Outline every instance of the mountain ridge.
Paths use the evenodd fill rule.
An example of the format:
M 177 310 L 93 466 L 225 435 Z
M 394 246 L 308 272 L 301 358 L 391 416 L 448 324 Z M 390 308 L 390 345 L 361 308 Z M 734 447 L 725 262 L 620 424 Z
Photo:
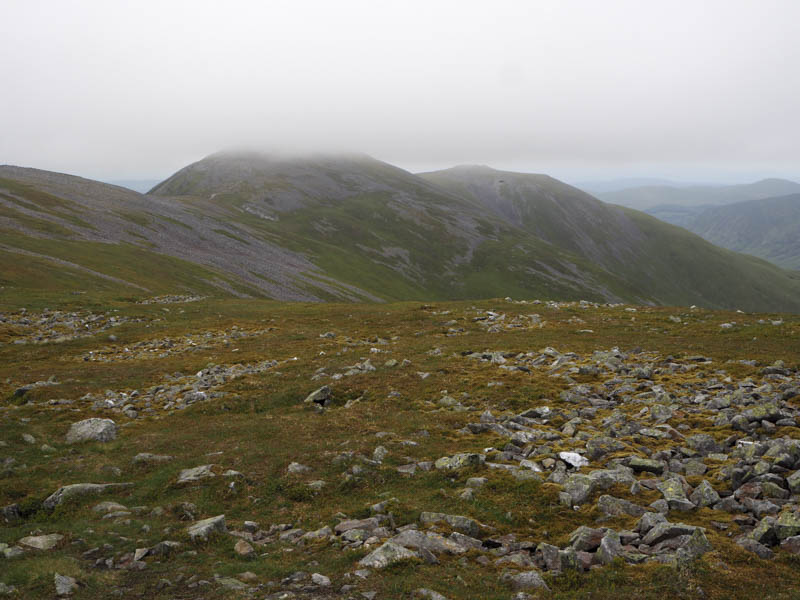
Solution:
M 123 267 L 130 284 L 191 290 L 194 286 L 210 293 L 261 296 L 287 300 L 419 300 L 517 296 L 667 304 L 697 304 L 759 310 L 800 310 L 800 280 L 768 263 L 716 248 L 700 238 L 634 211 L 610 205 L 547 175 L 499 171 L 486 166 L 469 165 L 417 175 L 362 154 L 315 154 L 301 157 L 240 153 L 217 153 L 182 168 L 146 194 L 62 174 L 10 167 L 0 167 L 0 230 L 4 230 L 5 253 L 15 249 L 69 261 L 108 275 Z M 155 261 L 157 255 L 161 271 L 144 281 L 131 266 Z M 106 267 L 91 257 L 101 249 L 109 258 Z M 181 276 L 180 284 L 169 280 Z

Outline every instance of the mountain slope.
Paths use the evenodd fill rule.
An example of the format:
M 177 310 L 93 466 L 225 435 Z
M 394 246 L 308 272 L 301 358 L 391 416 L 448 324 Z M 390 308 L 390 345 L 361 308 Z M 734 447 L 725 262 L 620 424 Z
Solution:
M 663 186 L 643 186 L 596 194 L 598 198 L 606 202 L 648 211 L 656 207 L 721 205 L 750 200 L 800 193 L 800 183 L 783 179 L 765 179 L 751 184 L 722 186 L 691 186 L 685 187 Z
M 718 248 L 696 236 L 637 211 L 605 204 L 579 190 L 546 176 L 497 171 L 484 167 L 461 167 L 421 175 L 452 191 L 469 197 L 497 214 L 550 243 L 581 255 L 623 278 L 637 288 L 637 292 L 663 304 L 697 303 L 709 306 L 782 306 L 796 303 L 792 296 L 798 288 L 798 279 L 765 262 Z
M 763 258 L 785 268 L 800 270 L 800 193 L 786 196 L 750 201 L 706 209 L 692 219 L 685 227 L 717 245 Z
M 608 205 L 551 177 L 499 172 L 486 168 L 458 168 L 419 176 L 363 155 L 278 156 L 253 153 L 221 153 L 189 165 L 146 194 L 66 175 L 15 167 L 0 167 L 0 252 L 16 261 L 0 271 L 0 284 L 9 289 L 51 288 L 124 290 L 129 295 L 190 291 L 207 294 L 262 296 L 283 300 L 434 300 L 507 296 L 678 304 L 800 312 L 800 281 L 793 275 L 764 262 L 714 247 L 696 236 L 639 213 Z M 47 272 L 40 282 L 34 274 L 46 265 Z M 65 280 L 60 270 L 73 274 Z
M 79 286 L 107 286 L 116 279 L 115 288 L 140 292 L 186 291 L 268 297 L 285 300 L 356 299 L 377 299 L 363 290 L 350 290 L 328 279 L 303 257 L 241 231 L 229 224 L 225 213 L 210 205 L 199 210 L 191 203 L 140 194 L 124 188 L 63 174 L 18 167 L 0 166 L 0 251 L 16 254 L 19 265 L 22 256 L 36 257 L 42 265 L 50 265 L 48 272 L 65 268 L 81 271 L 84 277 L 75 282 Z M 14 274 L 14 264 L 0 272 L 0 279 L 11 285 L 22 275 Z M 40 285 L 47 285 L 48 278 L 42 278 Z
M 496 215 L 489 215 L 472 199 L 447 191 L 418 176 L 362 155 L 322 155 L 286 157 L 249 153 L 214 155 L 183 169 L 151 191 L 157 195 L 191 194 L 195 202 L 222 204 L 231 209 L 230 218 L 285 247 L 303 253 L 330 276 L 392 299 L 470 298 L 514 294 L 618 299 L 631 296 L 632 289 L 627 282 L 580 257 L 527 234 Z

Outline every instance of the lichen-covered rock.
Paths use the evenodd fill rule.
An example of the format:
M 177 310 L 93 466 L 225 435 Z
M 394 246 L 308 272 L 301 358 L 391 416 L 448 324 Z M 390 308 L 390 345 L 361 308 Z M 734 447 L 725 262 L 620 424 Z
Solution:
M 755 554 L 763 559 L 769 559 L 773 558 L 774 554 L 772 550 L 766 546 L 757 542 L 749 537 L 744 536 L 738 539 L 736 543 L 743 548 Z
M 194 482 L 207 478 L 211 478 L 216 476 L 213 470 L 214 464 L 210 464 L 208 465 L 202 465 L 192 468 L 181 470 L 178 477 L 177 482 L 180 484 Z
M 651 546 L 667 539 L 679 536 L 692 534 L 696 530 L 694 526 L 687 525 L 680 523 L 674 523 L 665 522 L 657 523 L 643 538 L 643 543 Z
M 638 473 L 643 472 L 650 472 L 660 476 L 664 470 L 664 465 L 662 461 L 634 456 L 628 461 L 628 466 Z
M 21 538 L 18 542 L 20 545 L 25 547 L 44 551 L 54 549 L 64 538 L 64 536 L 59 534 L 49 534 L 47 535 L 29 536 Z
M 206 541 L 213 533 L 226 533 L 227 529 L 225 519 L 225 515 L 219 515 L 214 517 L 208 518 L 197 522 L 187 528 L 187 533 L 192 541 Z
M 549 592 L 549 588 L 544 581 L 540 573 L 535 570 L 528 571 L 512 574 L 503 575 L 503 579 L 509 583 L 515 591 L 535 589 L 540 589 Z
M 403 561 L 417 558 L 418 554 L 395 543 L 388 541 L 360 560 L 358 564 L 362 567 L 381 569 L 393 564 Z
M 597 509 L 607 516 L 614 516 L 627 515 L 639 517 L 646 513 L 643 507 L 629 501 L 608 495 L 602 495 L 597 502 Z
M 62 575 L 56 573 L 54 576 L 54 583 L 57 596 L 67 596 L 71 595 L 78 590 L 78 584 L 77 580 L 71 577 Z
M 598 561 L 602 564 L 608 564 L 614 560 L 617 557 L 623 555 L 623 550 L 618 532 L 612 530 L 608 530 L 601 540 L 599 547 L 596 554 Z
M 479 466 L 485 463 L 485 458 L 482 454 L 472 453 L 461 453 L 448 457 L 442 457 L 435 461 L 434 465 L 437 470 L 456 470 L 472 466 Z
M 661 492 L 671 511 L 672 510 L 691 510 L 696 506 L 687 498 L 682 485 L 680 481 L 676 479 L 668 479 L 661 482 L 657 485 L 657 489 Z
M 445 522 L 453 529 L 471 537 L 476 537 L 480 535 L 481 531 L 481 527 L 478 522 L 468 517 L 457 515 L 449 515 L 444 513 L 426 512 L 422 512 L 419 517 L 421 524 L 429 524 L 439 522 Z
M 311 393 L 305 398 L 304 403 L 309 404 L 315 404 L 322 407 L 325 407 L 329 405 L 331 400 L 331 391 L 329 386 L 325 385 Z
M 71 444 L 80 442 L 91 441 L 107 442 L 116 439 L 117 435 L 117 426 L 113 420 L 105 418 L 90 418 L 72 424 L 66 435 L 66 442 Z
M 605 532 L 603 529 L 595 529 L 585 526 L 580 526 L 570 535 L 569 544 L 577 551 L 594 551 L 600 544 Z
M 128 482 L 126 483 L 113 483 L 105 484 L 83 483 L 67 485 L 60 488 L 44 500 L 43 507 L 47 510 L 51 510 L 65 501 L 71 498 L 87 495 L 97 495 L 108 491 L 128 488 L 133 486 L 133 483 Z
M 800 515 L 793 511 L 785 510 L 777 518 L 774 526 L 776 535 L 780 541 L 790 537 L 800 534 Z
M 434 532 L 423 532 L 416 530 L 406 530 L 392 537 L 389 541 L 404 547 L 418 550 L 424 549 L 434 553 L 462 554 L 470 548 L 459 545 L 454 541 Z
M 707 480 L 703 480 L 694 490 L 690 496 L 690 501 L 695 505 L 700 508 L 711 506 L 720 501 L 720 496 Z

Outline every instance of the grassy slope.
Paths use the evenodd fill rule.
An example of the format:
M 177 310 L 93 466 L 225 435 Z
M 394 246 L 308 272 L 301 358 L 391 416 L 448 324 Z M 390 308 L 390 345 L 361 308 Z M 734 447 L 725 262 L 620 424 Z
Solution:
M 707 209 L 698 215 L 688 224 L 687 228 L 713 243 L 723 247 L 763 258 L 785 268 L 800 270 L 800 193 L 788 196 L 750 201 Z
M 724 250 L 683 229 L 667 224 L 636 210 L 604 204 L 578 190 L 545 176 L 509 173 L 483 168 L 458 168 L 422 175 L 456 193 L 469 196 L 518 222 L 522 228 L 598 263 L 628 283 L 632 292 L 625 296 L 652 299 L 661 304 L 695 304 L 717 308 L 741 308 L 745 310 L 800 310 L 800 280 L 793 274 L 751 257 Z
M 624 209 L 646 235 L 646 243 L 641 256 L 652 257 L 656 268 L 650 278 L 649 286 L 662 304 L 681 304 L 689 297 L 702 306 L 740 308 L 744 310 L 800 310 L 800 278 L 798 274 L 783 270 L 766 261 L 720 248 L 681 228 L 663 223 L 650 216 L 631 209 Z M 631 275 L 641 270 L 637 264 L 631 270 Z M 643 261 L 646 269 L 648 261 Z
M 225 513 L 230 525 L 251 519 L 262 523 L 294 523 L 307 529 L 335 521 L 334 513 L 367 516 L 366 505 L 388 497 L 398 497 L 397 519 L 413 521 L 422 509 L 467 514 L 495 527 L 499 534 L 515 530 L 533 539 L 560 543 L 577 524 L 595 517 L 590 506 L 578 512 L 560 507 L 551 486 L 517 482 L 503 473 L 490 474 L 491 483 L 471 502 L 458 499 L 457 492 L 471 472 L 450 476 L 436 472 L 408 479 L 393 472 L 405 454 L 418 460 L 487 445 L 492 439 L 456 437 L 452 432 L 487 408 L 525 409 L 544 397 L 552 407 L 561 385 L 545 374 L 502 373 L 456 357 L 461 351 L 478 349 L 526 351 L 547 346 L 583 353 L 618 345 L 625 349 L 637 346 L 677 356 L 703 353 L 720 363 L 729 359 L 784 360 L 788 366 L 800 366 L 800 320 L 787 317 L 783 328 L 754 325 L 720 334 L 719 323 L 742 315 L 667 309 L 639 309 L 635 321 L 622 309 L 534 308 L 548 322 L 546 328 L 490 334 L 470 326 L 467 336 L 443 337 L 442 320 L 469 314 L 476 303 L 438 303 L 425 309 L 414 303 L 386 305 L 316 305 L 224 300 L 163 309 L 159 306 L 132 306 L 121 301 L 106 305 L 120 315 L 162 320 L 115 328 L 121 346 L 147 339 L 232 327 L 277 327 L 270 333 L 238 343 L 235 349 L 222 347 L 160 359 L 107 363 L 83 363 L 79 356 L 108 343 L 104 336 L 55 345 L 0 347 L 0 397 L 7 398 L 16 385 L 55 376 L 62 384 L 29 393 L 38 402 L 54 398 L 76 399 L 88 392 L 142 387 L 159 382 L 164 373 L 193 372 L 207 365 L 298 357 L 275 372 L 244 378 L 227 386 L 228 397 L 156 419 L 140 419 L 123 428 L 117 442 L 69 447 L 62 440 L 69 423 L 94 413 L 80 401 L 64 410 L 22 405 L 0 421 L 0 438 L 10 444 L 1 451 L 29 468 L 4 471 L 0 505 L 16 501 L 28 508 L 60 485 L 80 481 L 135 481 L 136 489 L 105 497 L 132 506 L 170 506 L 187 500 L 196 504 L 202 517 Z M 185 541 L 184 523 L 170 513 L 158 518 L 134 516 L 129 524 L 101 520 L 90 508 L 97 500 L 71 503 L 51 515 L 35 512 L 24 523 L 0 528 L 0 542 L 12 542 L 35 529 L 62 532 L 68 539 L 58 550 L 3 564 L 1 580 L 21 587 L 24 598 L 51 598 L 53 571 L 78 577 L 89 586 L 76 594 L 76 600 L 102 597 L 97 591 L 123 586 L 127 597 L 203 599 L 236 597 L 213 588 L 156 589 L 159 578 L 195 574 L 203 578 L 252 571 L 263 581 L 278 580 L 299 569 L 334 575 L 352 569 L 361 554 L 318 545 L 288 553 L 268 545 L 257 560 L 240 559 L 232 550 L 233 538 L 221 538 L 200 547 L 197 556 L 177 555 L 161 563 L 149 559 L 145 572 L 96 570 L 80 553 L 110 541 L 120 553 L 166 538 Z M 555 599 L 698 598 L 698 587 L 708 599 L 793 598 L 800 583 L 797 560 L 783 552 L 773 561 L 762 561 L 740 549 L 723 533 L 708 529 L 715 552 L 686 569 L 615 565 L 585 574 L 547 579 Z M 417 587 L 437 588 L 453 600 L 510 598 L 511 590 L 499 581 L 499 567 L 479 568 L 442 555 L 441 565 L 400 565 L 356 585 L 386 598 L 408 598 Z M 317 385 L 308 378 L 321 365 L 332 371 L 356 360 L 360 350 L 337 356 L 344 336 L 360 339 L 398 336 L 390 348 L 392 357 L 412 359 L 412 370 L 385 370 L 332 383 L 337 406 L 322 416 L 303 410 L 301 399 Z M 375 476 L 344 484 L 330 456 L 345 449 L 368 454 L 380 443 L 390 447 L 388 462 Z M 183 488 L 172 483 L 179 470 L 212 461 L 247 474 L 237 493 L 230 493 L 223 478 Z M 424 401 L 437 398 L 443 388 L 455 395 L 468 391 L 473 414 L 433 411 Z M 330 482 L 319 495 L 311 495 L 300 480 L 285 476 L 286 465 L 295 459 L 314 468 L 312 476 Z M 150 468 L 131 467 L 131 458 L 140 451 L 175 455 L 174 462 Z M 483 300 L 477 307 L 527 315 L 534 307 Z M 577 333 L 576 316 L 595 332 L 593 336 Z M 341 407 L 345 399 L 365 396 L 352 410 Z M 320 339 L 317 334 L 332 329 L 340 335 L 338 340 Z M 56 459 L 38 449 L 40 443 L 54 445 Z M 420 440 L 418 448 L 397 446 L 400 439 Z M 22 431 L 35 435 L 37 445 L 22 442 Z M 610 523 L 611 527 L 630 527 L 635 518 Z M 417 369 L 433 373 L 423 381 L 413 374 Z M 501 379 L 505 387 L 487 387 L 487 381 Z M 670 323 L 669 315 L 679 315 L 687 324 Z M 379 440 L 374 433 L 392 431 L 394 436 Z M 427 354 L 433 346 L 442 347 L 441 356 Z M 421 428 L 430 431 L 428 439 L 415 436 Z M 748 375 L 747 367 L 732 367 L 741 376 Z M 63 300 L 55 295 L 50 306 L 58 307 Z M 83 299 L 92 307 L 97 297 Z M 691 415 L 671 421 L 676 426 Z

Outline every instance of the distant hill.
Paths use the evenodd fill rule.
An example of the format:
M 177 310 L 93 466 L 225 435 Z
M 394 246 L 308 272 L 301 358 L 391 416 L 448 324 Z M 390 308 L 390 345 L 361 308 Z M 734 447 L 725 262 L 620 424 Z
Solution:
M 723 206 L 707 208 L 694 215 L 687 222 L 685 227 L 717 245 L 737 251 L 761 257 L 785 268 L 800 270 L 800 193 L 779 197 L 747 201 Z
M 700 207 L 711 205 L 721 205 L 757 199 L 781 196 L 800 192 L 800 183 L 783 179 L 765 179 L 754 183 L 725 186 L 697 186 L 681 187 L 660 185 L 628 188 L 616 191 L 596 193 L 597 197 L 606 202 L 648 211 L 657 207 L 668 207 L 677 206 Z
M 584 191 L 593 195 L 610 192 L 615 192 L 632 188 L 650 187 L 655 186 L 686 187 L 697 184 L 677 182 L 669 179 L 646 177 L 629 177 L 606 180 L 587 180 L 573 183 L 574 186 Z
M 484 167 L 462 167 L 416 175 L 364 155 L 277 156 L 254 153 L 220 153 L 185 167 L 144 195 L 119 187 L 61 174 L 16 167 L 0 167 L 0 284 L 7 289 L 109 289 L 137 295 L 168 291 L 263 296 L 283 300 L 431 300 L 507 296 L 637 302 L 800 312 L 800 277 L 761 260 L 719 248 L 686 231 L 639 212 L 606 204 L 575 188 L 547 176 L 503 172 Z

